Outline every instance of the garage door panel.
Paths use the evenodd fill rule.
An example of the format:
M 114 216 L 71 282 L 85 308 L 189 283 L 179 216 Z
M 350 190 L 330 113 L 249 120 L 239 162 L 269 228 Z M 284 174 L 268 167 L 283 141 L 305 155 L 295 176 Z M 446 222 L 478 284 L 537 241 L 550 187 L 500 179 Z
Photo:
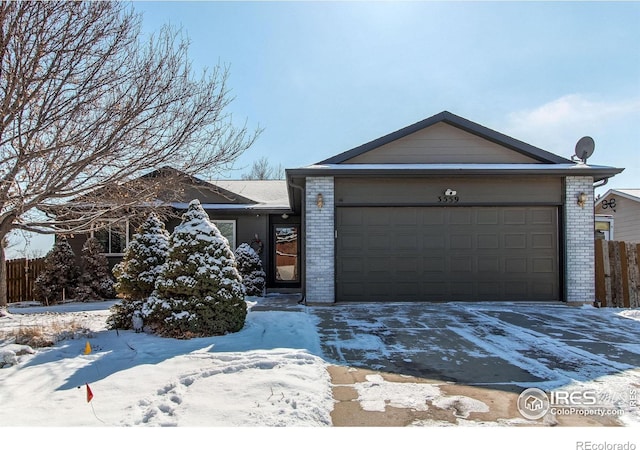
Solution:
M 504 217 L 504 225 L 522 225 L 526 224 L 527 213 L 525 209 L 515 209 L 507 210 L 503 211 Z
M 525 249 L 527 245 L 527 235 L 523 233 L 518 233 L 516 234 L 513 233 L 509 234 L 504 234 L 504 249 Z
M 450 248 L 454 250 L 463 249 L 468 250 L 472 249 L 473 245 L 473 241 L 472 236 L 465 234 L 452 234 L 450 237 Z
M 532 273 L 554 273 L 556 269 L 553 258 L 532 258 Z
M 361 233 L 347 232 L 342 231 L 341 236 L 341 243 L 342 249 L 348 252 L 355 251 L 359 251 L 363 248 L 364 242 L 364 237 Z
M 364 264 L 365 260 L 360 257 L 344 257 L 341 261 L 341 270 L 343 273 L 347 273 L 352 277 L 356 275 L 365 273 L 365 266 Z
M 422 219 L 422 225 L 445 225 L 445 209 L 441 208 L 431 208 L 426 210 L 423 210 L 421 215 Z
M 381 230 L 376 228 L 371 230 L 364 236 L 365 244 L 365 250 L 383 252 L 391 252 L 394 248 L 392 240 L 391 232 L 387 230 Z
M 395 248 L 401 252 L 418 252 L 420 248 L 419 240 L 419 236 L 414 233 L 410 233 L 410 231 L 400 229 L 397 235 L 394 236 L 394 240 Z
M 422 248 L 426 250 L 441 249 L 446 249 L 446 235 L 442 234 L 427 234 L 422 236 Z
M 547 209 L 531 209 L 531 223 L 535 225 L 554 225 L 555 219 L 554 211 Z
M 468 274 L 473 272 L 474 265 L 472 256 L 468 256 L 464 257 L 451 257 L 451 264 L 450 268 L 451 272 L 458 274 L 464 273 Z
M 555 207 L 338 207 L 336 220 L 338 231 L 336 246 L 336 284 L 338 301 L 360 301 L 539 300 L 559 300 L 558 211 Z
M 543 299 L 551 297 L 554 295 L 556 290 L 554 285 L 551 283 L 541 282 L 536 283 L 532 283 L 532 295 L 534 298 Z
M 449 218 L 448 225 L 470 225 L 473 221 L 473 211 L 467 208 L 455 208 L 453 209 L 449 209 Z
M 505 258 L 505 273 L 509 274 L 510 273 L 517 273 L 521 274 L 523 273 L 527 273 L 527 260 L 525 256 L 521 258 Z
M 392 217 L 394 224 L 399 226 L 406 225 L 418 225 L 418 210 L 411 208 L 404 208 L 397 211 Z
M 442 257 L 424 257 L 422 260 L 422 274 L 431 273 L 436 273 L 441 274 L 445 272 L 446 268 L 446 259 L 443 255 Z
M 499 256 L 481 256 L 477 258 L 478 264 L 478 273 L 483 274 L 496 273 L 500 273 L 500 269 L 501 265 Z
M 550 233 L 531 233 L 531 247 L 534 249 L 554 249 L 555 243 L 555 238 L 554 234 L 549 232 Z
M 490 209 L 486 210 L 477 210 L 477 225 L 497 225 L 499 222 L 499 214 L 498 210 L 494 209 Z
M 505 295 L 508 296 L 515 297 L 513 298 L 528 297 L 529 295 L 529 281 L 506 281 L 504 284 L 505 291 Z
M 424 298 L 428 300 L 435 301 L 440 301 L 449 295 L 448 288 L 449 284 L 443 281 L 434 281 L 430 282 L 421 282 L 421 291 Z
M 496 295 L 502 292 L 500 288 L 501 283 L 498 281 L 481 281 L 477 283 L 478 289 L 478 295 L 480 300 L 487 299 L 495 299 Z
M 500 238 L 498 234 L 478 234 L 477 239 L 477 243 L 478 249 L 498 249 L 499 247 Z
M 463 300 L 474 296 L 474 283 L 468 282 L 459 281 L 451 284 L 450 289 L 450 295 L 452 300 Z

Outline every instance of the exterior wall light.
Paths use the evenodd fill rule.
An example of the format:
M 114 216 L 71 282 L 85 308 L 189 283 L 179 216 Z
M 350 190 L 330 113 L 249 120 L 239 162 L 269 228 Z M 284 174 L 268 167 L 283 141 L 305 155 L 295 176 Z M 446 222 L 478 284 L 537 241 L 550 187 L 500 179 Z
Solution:
M 281 218 L 285 220 L 288 219 L 289 215 L 286 213 L 285 213 L 281 215 Z
M 316 204 L 318 208 L 322 208 L 324 205 L 324 201 L 323 196 L 320 192 L 319 194 L 318 192 L 316 200 Z
M 588 197 L 586 193 L 582 192 L 578 195 L 577 204 L 582 208 L 584 208 L 585 203 L 586 204 Z

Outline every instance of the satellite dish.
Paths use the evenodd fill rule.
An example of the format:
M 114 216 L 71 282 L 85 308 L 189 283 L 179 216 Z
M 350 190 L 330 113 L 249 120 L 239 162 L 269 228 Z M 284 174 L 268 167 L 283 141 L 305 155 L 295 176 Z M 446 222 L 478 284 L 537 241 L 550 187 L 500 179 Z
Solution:
M 575 156 L 584 164 L 587 160 L 593 153 L 595 148 L 595 144 L 593 139 L 588 136 L 583 136 L 577 143 L 575 147 Z

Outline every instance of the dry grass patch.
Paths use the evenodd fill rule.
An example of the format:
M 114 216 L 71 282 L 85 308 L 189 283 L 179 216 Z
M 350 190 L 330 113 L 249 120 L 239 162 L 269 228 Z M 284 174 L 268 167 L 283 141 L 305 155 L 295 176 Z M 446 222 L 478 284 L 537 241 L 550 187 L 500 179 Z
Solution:
M 54 345 L 58 342 L 67 339 L 73 339 L 81 337 L 88 337 L 93 333 L 76 320 L 66 321 L 53 321 L 45 326 L 41 325 L 28 325 L 20 326 L 14 330 L 4 332 L 0 333 L 0 340 L 11 341 L 16 344 L 25 345 L 35 348 L 50 347 Z

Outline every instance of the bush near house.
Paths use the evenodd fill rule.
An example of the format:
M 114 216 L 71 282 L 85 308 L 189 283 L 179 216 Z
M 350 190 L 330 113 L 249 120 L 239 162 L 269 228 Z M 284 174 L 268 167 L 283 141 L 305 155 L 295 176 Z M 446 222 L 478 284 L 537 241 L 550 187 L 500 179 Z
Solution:
M 242 277 L 242 282 L 245 288 L 246 295 L 253 296 L 262 296 L 264 292 L 266 275 L 263 269 L 261 260 L 259 256 L 253 248 L 247 243 L 243 243 L 237 248 L 235 253 L 238 269 Z
M 44 259 L 44 267 L 35 282 L 34 289 L 34 298 L 47 304 L 55 304 L 60 302 L 65 298 L 71 298 L 74 296 L 80 271 L 76 263 L 75 255 L 70 245 L 64 237 L 59 237 L 56 241 L 53 247 L 47 254 Z
M 163 222 L 152 212 L 140 226 L 127 247 L 122 261 L 114 266 L 113 273 L 116 278 L 115 291 L 122 298 L 122 302 L 115 305 L 111 308 L 111 314 L 107 322 L 110 328 L 129 329 L 133 327 L 133 321 L 134 313 L 140 310 L 144 299 L 148 298 L 154 290 L 155 282 L 162 269 L 167 256 L 169 245 L 169 235 Z
M 142 307 L 142 316 L 146 327 L 161 335 L 178 338 L 186 338 L 218 335 L 242 330 L 247 312 L 241 277 L 237 269 L 235 257 L 226 240 L 208 217 L 198 200 L 193 200 L 182 218 L 181 224 L 176 227 L 170 237 L 167 259 L 157 279 L 154 292 Z
M 102 246 L 98 240 L 92 237 L 88 239 L 83 246 L 81 260 L 82 273 L 79 278 L 75 297 L 77 300 L 85 302 L 90 301 L 110 299 L 115 297 L 114 282 L 110 272 L 107 259 L 102 252 Z

